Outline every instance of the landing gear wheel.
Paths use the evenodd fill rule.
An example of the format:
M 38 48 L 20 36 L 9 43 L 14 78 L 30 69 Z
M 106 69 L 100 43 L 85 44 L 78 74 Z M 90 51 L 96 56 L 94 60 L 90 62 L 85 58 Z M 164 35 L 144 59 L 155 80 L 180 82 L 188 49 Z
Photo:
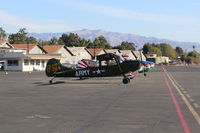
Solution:
M 54 82 L 51 80 L 49 80 L 49 83 L 52 84 Z
M 131 81 L 130 80 L 129 78 L 124 78 L 122 82 L 124 83 L 122 84 L 127 84 Z
M 145 74 L 144 72 L 144 76 L 147 76 L 146 72 Z
M 54 76 L 50 81 L 49 79 L 49 83 L 52 84 L 54 79 L 57 77 Z

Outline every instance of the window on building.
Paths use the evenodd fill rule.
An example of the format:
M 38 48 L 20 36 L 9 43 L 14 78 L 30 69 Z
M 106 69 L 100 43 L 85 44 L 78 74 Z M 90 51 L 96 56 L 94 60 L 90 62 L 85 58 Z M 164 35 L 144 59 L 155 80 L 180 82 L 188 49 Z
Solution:
M 32 65 L 32 67 L 35 63 L 35 61 L 34 60 L 30 60 L 30 65 Z
M 8 65 L 9 66 L 18 66 L 19 64 L 18 60 L 9 60 L 7 61 Z
M 46 61 L 42 60 L 42 65 L 43 69 L 45 66 L 45 62 Z
M 29 60 L 24 60 L 24 65 L 29 65 Z
M 36 65 L 39 66 L 40 64 L 40 60 L 36 60 Z
M 0 52 L 5 53 L 5 50 L 0 50 Z

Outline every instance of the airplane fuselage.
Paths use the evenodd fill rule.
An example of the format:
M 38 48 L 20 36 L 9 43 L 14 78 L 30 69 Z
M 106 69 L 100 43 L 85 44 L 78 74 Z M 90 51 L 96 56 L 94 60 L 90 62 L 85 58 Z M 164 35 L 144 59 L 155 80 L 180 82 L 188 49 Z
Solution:
M 58 72 L 54 74 L 54 76 L 59 77 L 99 77 L 116 76 L 121 75 L 132 71 L 136 71 L 140 66 L 140 61 L 134 60 L 136 61 L 130 60 L 129 61 L 125 61 L 121 63 L 120 64 L 120 68 L 117 64 L 115 65 L 108 65 L 96 67 L 89 67 L 82 69 L 80 69 L 62 70 L 61 73 Z

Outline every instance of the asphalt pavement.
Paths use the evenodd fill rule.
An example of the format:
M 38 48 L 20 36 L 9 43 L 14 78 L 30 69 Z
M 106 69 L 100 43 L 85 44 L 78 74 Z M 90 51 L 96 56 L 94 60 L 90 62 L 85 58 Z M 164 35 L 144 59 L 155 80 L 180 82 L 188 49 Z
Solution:
M 136 78 L 130 81 L 132 82 L 126 85 L 122 84 L 122 77 L 91 78 L 83 80 L 79 80 L 75 78 L 57 78 L 54 84 L 49 84 L 49 78 L 45 76 L 44 72 L 34 72 L 30 73 L 20 72 L 9 72 L 6 75 L 4 72 L 0 72 L 0 133 L 191 133 L 200 133 L 200 120 L 199 116 L 200 112 L 200 85 L 200 66 L 157 66 L 147 74 L 145 78 L 142 74 L 137 74 Z

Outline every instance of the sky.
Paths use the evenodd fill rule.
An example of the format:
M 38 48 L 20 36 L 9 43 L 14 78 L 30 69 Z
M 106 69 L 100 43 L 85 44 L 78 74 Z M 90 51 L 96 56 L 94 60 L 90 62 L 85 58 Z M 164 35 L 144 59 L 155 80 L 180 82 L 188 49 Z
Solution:
M 8 33 L 14 33 L 18 32 L 20 28 L 26 28 L 28 32 L 46 33 L 47 32 L 66 32 L 84 29 L 96 30 L 99 29 L 115 32 L 136 34 L 148 37 L 155 37 L 177 41 L 200 42 L 200 0 L 165 0 L 167 1 L 159 0 L 0 0 L 1 5 L 0 12 L 0 26 Z

